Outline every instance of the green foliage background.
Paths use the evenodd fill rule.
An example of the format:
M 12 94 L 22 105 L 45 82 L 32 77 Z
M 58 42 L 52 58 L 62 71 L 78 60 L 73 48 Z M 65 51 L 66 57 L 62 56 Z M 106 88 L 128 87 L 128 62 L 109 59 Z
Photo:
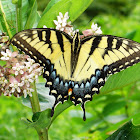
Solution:
M 85 123 L 82 119 L 82 112 L 80 106 L 72 106 L 59 115 L 53 123 L 50 128 L 49 133 L 49 138 L 53 140 L 86 140 L 84 139 L 93 140 L 103 140 L 107 138 L 111 140 L 115 139 L 120 134 L 116 132 L 109 138 L 108 138 L 113 132 L 119 128 L 119 132 L 125 128 L 127 133 L 127 139 L 131 140 L 132 139 L 134 140 L 140 138 L 139 128 L 140 120 L 139 122 L 140 114 L 140 82 L 138 79 L 133 82 L 125 87 L 125 81 L 130 79 L 119 79 L 119 81 L 113 81 L 106 83 L 105 89 L 109 89 L 110 85 L 114 82 L 114 87 L 123 81 L 123 85 L 121 89 L 113 90 L 112 92 L 106 93 L 102 88 L 101 94 L 93 96 L 93 101 L 86 104 L 87 119 Z M 135 1 L 131 0 L 126 1 L 118 0 L 94 0 L 87 10 L 75 20 L 74 16 L 70 16 L 70 20 L 74 21 L 73 25 L 81 31 L 87 28 L 89 28 L 92 22 L 98 23 L 101 27 L 103 34 L 109 34 L 123 37 L 127 37 L 136 41 L 140 42 L 139 37 L 140 39 L 140 1 L 136 0 Z M 0 98 L 0 140 L 9 140 L 13 139 L 18 140 L 23 140 L 27 139 L 32 140 L 37 139 L 37 135 L 36 131 L 32 128 L 28 128 L 25 124 L 20 118 L 25 117 L 31 120 L 32 118 L 32 112 L 30 108 L 28 108 L 21 104 L 22 99 L 18 99 L 14 97 L 4 97 L 3 94 Z M 12 3 L 7 3 L 7 9 L 9 16 L 7 16 L 10 27 L 13 33 L 15 32 L 15 24 L 14 19 L 15 15 L 14 13 L 15 9 L 12 9 L 10 5 Z M 38 6 L 33 8 L 36 8 L 42 13 L 46 7 L 47 1 L 43 0 L 37 0 Z M 36 21 L 32 21 L 34 23 L 27 24 L 31 20 L 28 18 L 28 22 L 24 23 L 25 28 L 31 28 Z M 140 70 L 139 64 L 135 66 L 134 72 L 131 67 L 131 73 L 138 73 Z M 27 11 L 27 15 L 24 16 L 23 23 L 32 10 L 27 10 L 26 7 L 22 9 Z M 125 73 L 129 73 L 129 71 L 124 71 L 126 72 L 121 72 L 121 77 L 124 78 Z M 46 23 L 51 27 L 52 23 L 48 23 L 46 19 Z M 124 127 L 120 128 L 126 122 L 128 122 Z M 115 78 L 119 75 L 115 76 L 111 76 L 110 78 Z M 40 21 L 38 26 L 41 26 L 41 21 Z M 2 27 L 2 22 L 1 20 L 0 27 Z M 25 3 L 32 4 L 25 1 L 23 2 Z M 45 14 L 43 19 L 41 20 L 45 20 Z M 38 14 L 35 15 L 39 18 Z M 115 82 L 119 82 L 116 85 Z M 126 136 L 124 132 L 123 136 Z M 105 90 L 110 91 L 112 90 Z

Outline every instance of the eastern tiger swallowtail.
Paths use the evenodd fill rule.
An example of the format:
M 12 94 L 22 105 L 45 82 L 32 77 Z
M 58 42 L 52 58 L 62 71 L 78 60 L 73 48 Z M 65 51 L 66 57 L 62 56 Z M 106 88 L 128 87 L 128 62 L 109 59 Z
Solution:
M 54 96 L 56 100 L 54 105 L 52 108 L 51 116 L 53 116 L 55 107 L 59 102 L 63 102 L 62 103 L 70 97 L 70 100 L 76 105 L 80 103 L 84 113 L 83 118 L 85 121 L 85 108 L 84 106 L 86 101 L 91 100 L 94 93 L 99 93 L 100 87 L 104 86 L 107 75 L 116 73 L 140 61 L 140 44 L 134 41 L 127 39 L 119 37 L 108 35 L 89 36 L 82 39 L 80 39 L 78 31 L 73 38 L 66 33 L 55 29 L 45 28 L 37 28 L 35 29 L 30 29 L 22 31 L 18 33 L 11 39 L 11 43 L 16 46 L 20 49 L 27 54 L 38 63 L 44 67 L 43 77 L 46 78 L 46 87 L 50 86 L 50 94 Z

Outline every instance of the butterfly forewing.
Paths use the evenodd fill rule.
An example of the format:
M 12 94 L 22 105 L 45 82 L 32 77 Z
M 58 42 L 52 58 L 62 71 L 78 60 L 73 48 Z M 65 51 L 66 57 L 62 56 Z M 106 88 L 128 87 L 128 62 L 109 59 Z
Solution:
M 71 57 L 71 46 L 72 38 L 68 35 L 64 33 L 64 34 L 59 31 L 58 31 L 51 29 L 28 29 L 30 30 L 25 30 L 21 32 L 16 34 L 11 41 L 12 43 L 32 57 L 35 61 L 40 63 L 41 64 L 45 63 L 45 59 L 49 59 L 54 66 L 54 70 L 55 68 L 57 71 L 57 75 L 59 75 L 63 78 L 68 79 L 70 79 L 71 69 L 71 61 L 70 63 Z
M 140 61 L 140 44 L 136 42 L 126 39 L 114 36 L 106 35 L 102 35 L 104 36 L 96 36 L 84 38 L 81 42 L 81 46 L 77 64 L 74 75 L 75 79 L 79 81 L 84 79 L 84 77 L 89 78 L 93 74 L 95 74 L 96 69 L 101 69 L 105 66 L 107 65 L 110 69 L 112 73 L 118 72 Z

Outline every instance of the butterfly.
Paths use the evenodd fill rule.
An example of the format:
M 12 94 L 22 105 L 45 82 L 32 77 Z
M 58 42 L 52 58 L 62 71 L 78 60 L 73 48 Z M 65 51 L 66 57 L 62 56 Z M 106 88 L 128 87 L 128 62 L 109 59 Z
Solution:
M 44 67 L 43 76 L 46 80 L 45 86 L 50 88 L 50 92 L 49 94 L 55 96 L 55 102 L 52 108 L 51 115 L 53 117 L 55 107 L 59 102 L 63 102 L 69 99 L 76 105 L 81 103 L 81 106 L 83 110 L 83 120 L 86 120 L 85 109 L 85 105 L 86 101 L 91 101 L 92 97 L 95 93 L 99 93 L 101 87 L 103 87 L 108 76 L 109 75 L 119 72 L 124 69 L 137 63 L 140 62 L 140 44 L 134 41 L 120 37 L 109 35 L 93 35 L 85 37 L 81 39 L 78 32 L 72 37 L 66 33 L 55 29 L 45 28 L 37 28 L 33 29 L 24 30 L 14 35 L 11 41 L 13 45 L 20 49 L 42 66 Z

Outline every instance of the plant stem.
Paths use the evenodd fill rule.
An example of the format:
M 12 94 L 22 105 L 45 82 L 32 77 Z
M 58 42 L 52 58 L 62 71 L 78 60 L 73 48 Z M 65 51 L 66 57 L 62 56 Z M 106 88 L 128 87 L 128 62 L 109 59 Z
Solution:
M 39 136 L 39 140 L 48 140 L 48 129 L 43 129 L 39 130 L 41 129 L 36 129 Z
M 35 81 L 32 86 L 33 86 L 34 92 L 32 93 L 32 97 L 30 97 L 31 104 L 33 113 L 35 113 L 41 111 L 40 108 L 39 101 L 36 88 Z
M 16 31 L 17 32 L 21 31 L 23 27 L 22 26 L 22 0 L 18 0 L 17 4 L 16 5 L 16 25 L 17 23 L 16 28 L 17 26 Z
M 35 81 L 32 85 L 34 90 L 33 94 L 32 92 L 32 97 L 30 97 L 30 100 L 32 108 L 33 114 L 35 114 L 37 112 L 41 111 L 40 107 L 39 100 L 36 88 Z M 35 127 L 36 130 L 38 134 L 39 138 L 39 140 L 48 140 L 48 129 L 46 128 L 42 129 L 38 128 Z

